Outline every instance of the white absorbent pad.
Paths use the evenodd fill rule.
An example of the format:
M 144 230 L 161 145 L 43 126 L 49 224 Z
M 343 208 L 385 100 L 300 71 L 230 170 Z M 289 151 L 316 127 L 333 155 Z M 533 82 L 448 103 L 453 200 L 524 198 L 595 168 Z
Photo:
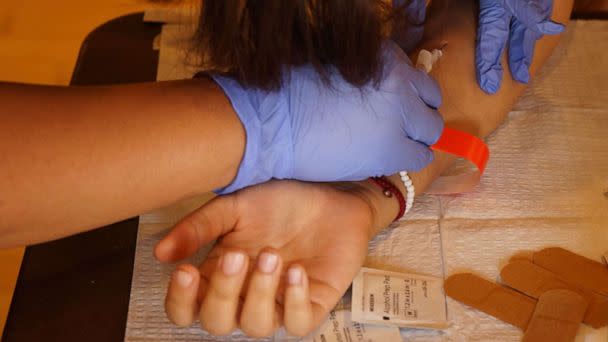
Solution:
M 478 188 L 470 193 L 452 196 L 420 196 L 407 219 L 383 231 L 370 244 L 366 266 L 446 277 L 454 273 L 467 270 L 497 281 L 500 268 L 511 255 L 523 250 L 536 250 L 549 246 L 560 246 L 598 261 L 601 255 L 608 250 L 608 53 L 608 21 L 572 21 L 553 56 L 502 125 L 488 140 L 491 156 L 486 172 Z M 161 265 L 152 258 L 153 246 L 179 218 L 205 201 L 205 196 L 141 216 L 126 334 L 126 341 L 204 341 L 219 340 L 250 341 L 240 334 L 215 339 L 202 331 L 196 324 L 189 328 L 176 328 L 164 317 L 163 302 L 167 284 L 174 265 Z M 449 328 L 443 331 L 401 329 L 402 338 L 409 341 L 518 341 L 523 334 L 515 328 L 448 298 Z M 189 77 L 193 71 L 179 63 L 177 39 L 161 39 L 161 55 L 172 55 L 173 60 L 162 60 L 158 75 L 162 79 L 177 75 Z M 608 329 L 594 330 L 583 326 L 579 334 L 578 341 L 608 342 Z M 169 32 L 174 35 L 180 29 L 169 25 Z M 196 263 L 205 251 L 191 260 Z M 350 301 L 346 300 L 340 306 L 348 306 Z

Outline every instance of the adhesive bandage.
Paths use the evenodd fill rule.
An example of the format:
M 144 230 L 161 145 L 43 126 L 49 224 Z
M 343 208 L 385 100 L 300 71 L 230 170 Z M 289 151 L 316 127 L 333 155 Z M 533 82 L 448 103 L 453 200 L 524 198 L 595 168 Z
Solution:
M 536 300 L 511 289 L 504 287 L 475 275 L 470 273 L 462 273 L 453 275 L 447 278 L 444 283 L 444 288 L 447 295 L 454 299 L 497 318 L 505 322 L 524 330 L 526 329 L 535 309 L 536 304 Z
M 533 262 L 541 267 L 554 273 L 561 278 L 569 282 L 578 284 L 582 287 L 599 293 L 608 297 L 608 268 L 601 263 L 584 257 L 561 248 L 547 248 L 533 254 Z
M 502 281 L 505 285 L 522 292 L 527 295 L 534 298 L 539 299 L 545 292 L 558 289 L 566 289 L 580 295 L 588 303 L 583 322 L 595 328 L 597 328 L 608 325 L 608 297 L 580 287 L 576 285 L 563 280 L 553 273 L 529 261 L 521 260 L 514 260 L 504 267 L 500 273 Z
M 501 279 L 505 286 L 491 282 L 469 273 L 455 274 L 445 280 L 444 287 L 447 295 L 463 303 L 522 329 L 525 333 L 523 341 L 527 342 L 546 341 L 574 341 L 581 322 L 596 328 L 600 328 L 608 325 L 608 296 L 606 292 L 608 284 L 608 268 L 598 262 L 557 247 L 552 247 L 536 252 L 530 256 L 518 255 L 510 259 L 508 264 L 500 271 Z
M 552 290 L 542 294 L 539 299 L 532 317 L 523 337 L 522 342 L 543 342 L 547 341 L 556 342 L 569 342 L 574 341 L 584 315 L 587 303 L 584 298 L 573 292 L 568 290 Z

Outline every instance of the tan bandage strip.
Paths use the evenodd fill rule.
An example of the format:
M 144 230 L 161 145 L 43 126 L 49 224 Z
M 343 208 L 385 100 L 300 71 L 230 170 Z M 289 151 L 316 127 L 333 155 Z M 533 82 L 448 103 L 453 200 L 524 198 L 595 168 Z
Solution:
M 573 253 L 561 248 L 546 248 L 534 254 L 533 259 L 534 264 L 554 273 L 560 278 L 569 283 L 577 284 L 583 288 L 597 292 L 602 295 L 608 296 L 608 268 L 598 262 Z
M 518 252 L 518 253 L 510 257 L 509 261 L 507 262 L 514 262 L 512 261 L 522 260 L 526 261 L 533 262 L 533 253 L 535 252 L 529 251 L 521 251 L 523 252 Z
M 566 289 L 577 293 L 583 297 L 588 304 L 583 322 L 595 328 L 598 328 L 608 324 L 608 298 L 600 295 L 594 292 L 580 287 L 562 280 L 553 273 L 541 267 L 523 259 L 514 260 L 503 268 L 500 274 L 504 284 L 529 296 L 537 299 L 547 291 L 559 289 Z
M 536 306 L 536 300 L 518 292 L 489 281 L 470 273 L 454 274 L 444 281 L 444 289 L 447 295 L 454 299 L 497 318 L 503 321 L 525 330 L 531 318 Z
M 576 293 L 568 290 L 551 290 L 542 294 L 539 299 L 528 327 L 525 332 L 522 342 L 543 342 L 547 341 L 556 342 L 569 342 L 574 341 L 578 330 L 586 310 L 586 302 L 584 298 Z

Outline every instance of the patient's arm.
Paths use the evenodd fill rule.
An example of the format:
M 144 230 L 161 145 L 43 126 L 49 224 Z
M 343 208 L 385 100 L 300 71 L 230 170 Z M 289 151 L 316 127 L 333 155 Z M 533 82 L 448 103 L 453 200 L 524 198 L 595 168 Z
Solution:
M 430 16 L 427 21 L 424 42 L 418 47 L 428 49 L 438 48 L 443 42 L 447 42 L 443 56 L 433 68 L 431 74 L 439 83 L 442 91 L 443 101 L 440 111 L 448 127 L 459 129 L 484 138 L 499 126 L 524 90 L 526 86 L 513 80 L 510 76 L 506 55 L 503 56 L 504 78 L 500 89 L 495 95 L 488 95 L 479 88 L 475 77 L 474 54 L 478 10 L 476 1 L 448 1 L 448 8 L 443 9 L 444 16 L 433 11 L 441 7 L 441 1 L 435 1 L 429 12 Z M 451 155 L 435 151 L 436 160 L 421 172 L 409 173 L 418 194 L 422 194 L 438 176 L 454 162 L 455 158 Z M 531 67 L 531 75 L 534 76 L 550 55 L 558 42 L 560 36 L 545 36 L 536 43 L 535 53 Z M 382 203 L 375 206 L 380 218 L 377 228 L 381 229 L 389 223 L 398 209 L 394 200 L 382 198 L 376 194 L 374 198 L 375 203 Z M 572 0 L 555 0 L 552 20 L 566 24 L 569 19 L 572 7 Z M 399 178 L 396 174 L 391 179 L 405 191 Z M 375 185 L 367 184 L 368 189 L 373 190 Z M 411 59 L 415 60 L 417 54 L 412 54 Z

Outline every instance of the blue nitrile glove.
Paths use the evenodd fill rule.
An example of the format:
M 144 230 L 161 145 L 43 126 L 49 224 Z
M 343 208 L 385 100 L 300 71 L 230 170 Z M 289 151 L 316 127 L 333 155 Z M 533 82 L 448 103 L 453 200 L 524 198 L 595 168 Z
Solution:
M 428 146 L 437 141 L 443 129 L 443 120 L 435 108 L 440 106 L 441 96 L 437 83 L 422 71 L 412 67 L 410 60 L 393 42 L 385 44 L 382 51 L 384 67 L 381 81 L 377 88 L 370 84 L 359 89 L 344 81 L 337 71 L 331 73 L 331 86 L 325 85 L 312 67 L 308 66 L 294 68 L 284 74 L 283 88 L 274 92 L 245 88 L 233 79 L 215 75 L 211 75 L 228 96 L 246 131 L 246 147 L 237 175 L 231 184 L 215 192 L 225 194 L 272 179 L 296 179 L 306 181 L 351 181 L 362 180 L 372 176 L 393 174 L 402 170 L 419 170 L 431 162 L 434 156 Z
M 408 52 L 412 51 L 422 39 L 424 31 L 424 25 L 426 14 L 426 0 L 392 0 L 393 8 L 402 8 L 408 25 L 406 30 L 395 29 L 392 33 L 390 38 L 399 45 L 403 51 Z
M 563 25 L 550 20 L 553 0 L 480 0 L 479 24 L 477 38 L 476 59 L 475 57 L 477 79 L 481 88 L 486 92 L 492 94 L 497 92 L 500 86 L 503 70 L 500 60 L 508 39 L 509 48 L 508 55 L 509 65 L 513 79 L 522 83 L 527 83 L 530 77 L 529 70 L 533 55 L 535 43 L 543 34 L 560 34 L 564 29 Z

